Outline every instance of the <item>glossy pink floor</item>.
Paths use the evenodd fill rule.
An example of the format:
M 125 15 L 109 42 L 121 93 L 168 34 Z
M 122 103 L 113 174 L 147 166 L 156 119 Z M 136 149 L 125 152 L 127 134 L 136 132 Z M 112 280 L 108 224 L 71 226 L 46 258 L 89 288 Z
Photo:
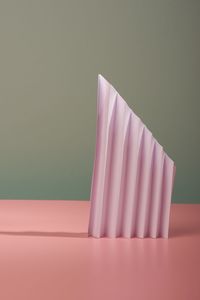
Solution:
M 172 205 L 170 225 L 170 239 L 125 239 L 121 238 L 113 239 L 106 238 L 98 239 L 87 237 L 87 229 L 89 214 L 89 202 L 77 201 L 38 201 L 0 200 L 0 300 L 72 300 L 76 299 L 97 300 L 130 300 L 134 299 L 163 300 L 189 300 L 200 300 L 200 205 Z

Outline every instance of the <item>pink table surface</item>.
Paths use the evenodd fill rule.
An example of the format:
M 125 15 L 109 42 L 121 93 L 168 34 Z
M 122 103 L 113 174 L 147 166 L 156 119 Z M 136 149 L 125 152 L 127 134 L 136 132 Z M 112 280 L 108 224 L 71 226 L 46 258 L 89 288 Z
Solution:
M 134 299 L 163 300 L 167 299 L 200 300 L 200 205 L 172 204 L 170 223 L 170 239 L 126 239 L 122 238 L 112 239 L 107 238 L 97 239 L 87 237 L 87 231 L 90 203 L 86 201 L 60 201 L 0 200 L 0 299 L 5 300 L 64 300 L 82 299 L 103 300 L 107 299 L 124 300 Z

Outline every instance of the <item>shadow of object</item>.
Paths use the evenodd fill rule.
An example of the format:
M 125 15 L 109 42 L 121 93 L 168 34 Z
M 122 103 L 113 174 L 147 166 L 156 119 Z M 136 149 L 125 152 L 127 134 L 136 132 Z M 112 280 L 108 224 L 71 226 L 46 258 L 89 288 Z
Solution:
M 0 231 L 0 235 L 5 235 L 22 236 L 29 236 L 38 237 L 36 236 L 43 237 L 56 237 L 73 238 L 88 238 L 88 233 L 86 232 L 51 232 L 33 231 Z
M 184 237 L 199 236 L 200 238 L 200 228 L 199 224 L 193 224 L 193 226 L 188 226 L 187 228 L 187 224 L 183 224 L 185 225 L 183 227 L 180 223 L 180 226 L 175 226 L 177 227 L 170 228 L 169 233 L 169 238 L 180 237 Z
M 185 205 L 183 206 L 176 206 L 174 210 L 172 210 L 172 213 L 170 223 L 169 234 L 169 238 L 186 237 L 190 237 L 199 236 L 200 238 L 200 206 Z

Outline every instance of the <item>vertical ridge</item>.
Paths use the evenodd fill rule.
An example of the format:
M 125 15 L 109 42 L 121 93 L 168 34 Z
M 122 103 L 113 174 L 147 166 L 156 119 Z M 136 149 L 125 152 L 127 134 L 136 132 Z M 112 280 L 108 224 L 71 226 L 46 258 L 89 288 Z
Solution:
M 103 208 L 101 222 L 101 230 L 100 235 L 102 236 L 106 235 L 107 216 L 107 212 L 109 201 L 109 196 L 110 180 L 111 176 L 112 160 L 112 154 L 114 139 L 114 134 L 116 118 L 117 100 L 117 93 L 114 101 L 114 105 L 112 110 L 109 124 L 108 137 L 107 153 L 105 167 L 106 165 L 105 176 L 104 184 L 103 197 Z
M 170 209 L 172 192 L 174 175 L 174 165 L 171 160 L 169 160 L 166 156 L 165 171 L 164 169 L 165 174 L 164 178 L 165 178 L 163 186 L 162 201 L 161 213 L 160 220 L 160 233 L 161 237 L 168 238 L 169 222 Z
M 162 217 L 163 201 L 165 199 L 163 199 L 165 192 L 165 190 L 166 186 L 165 188 L 166 176 L 166 157 L 164 153 L 164 158 L 162 174 L 161 192 L 160 198 L 160 202 L 158 218 L 158 223 L 157 228 L 158 226 L 157 232 L 157 236 L 160 237 L 161 237 L 161 232 L 162 220 L 163 222 Z
M 88 234 L 91 235 L 95 236 L 95 229 L 98 216 L 98 212 L 97 207 L 99 200 L 99 198 L 97 202 L 97 196 L 99 184 L 100 170 L 100 163 L 102 155 L 101 146 L 102 148 L 102 121 L 104 113 L 102 112 L 104 109 L 101 99 L 104 97 L 105 99 L 105 92 L 102 86 L 101 76 L 98 76 L 98 80 L 97 99 L 97 111 L 96 132 L 96 144 L 95 149 L 94 162 L 92 178 L 90 196 L 90 200 L 91 204 L 89 221 L 88 230 Z
M 155 152 L 155 158 L 154 173 L 154 177 L 152 189 L 152 204 L 150 213 L 150 217 L 149 232 L 150 237 L 154 238 L 158 237 L 159 233 L 160 212 L 161 207 L 162 195 L 163 176 L 164 162 L 164 155 L 162 147 L 156 143 Z
M 154 160 L 155 156 L 155 144 L 153 140 L 152 134 L 149 132 L 147 132 L 149 136 L 146 140 L 146 148 L 144 154 L 144 161 L 143 166 L 142 175 L 140 178 L 141 182 L 142 181 L 141 185 L 140 202 L 140 220 L 138 217 L 138 229 L 137 236 L 141 238 L 144 237 L 148 236 L 149 230 L 149 226 L 148 228 L 149 222 L 149 210 L 151 205 L 152 199 L 152 193 L 151 195 L 152 187 L 153 177 L 152 177 Z
M 156 144 L 154 139 L 153 142 L 152 157 L 151 164 L 151 168 L 150 183 L 149 194 L 149 203 L 147 221 L 147 236 L 150 236 L 150 228 L 151 218 L 151 214 L 153 202 L 153 187 L 155 178 L 154 174 L 155 164 L 155 150 Z
M 140 202 L 139 204 L 140 199 L 141 181 L 141 173 L 143 162 L 143 155 L 144 133 L 145 127 L 142 125 L 140 138 L 138 144 L 137 162 L 136 171 L 136 186 L 134 195 L 135 201 L 135 206 L 132 211 L 132 220 L 131 233 L 131 237 L 135 236 L 136 235 L 137 237 L 138 221 L 138 213 Z
M 127 159 L 126 174 L 126 178 L 123 197 L 124 201 L 123 205 L 123 209 L 121 234 L 125 237 L 131 237 L 132 226 L 134 215 L 136 203 L 136 198 L 135 200 L 134 193 L 136 188 L 137 168 L 138 161 L 137 160 L 138 144 L 140 140 L 142 135 L 142 131 L 141 129 L 142 125 L 140 119 L 131 112 L 130 118 L 130 122 L 129 133 L 127 141 Z
M 145 127 L 144 132 L 144 142 L 143 142 L 141 151 L 142 153 L 142 163 L 140 172 L 141 172 L 139 179 L 140 181 L 138 184 L 140 188 L 140 190 L 138 194 L 139 199 L 137 216 L 137 226 L 136 235 L 141 238 L 145 237 L 147 233 L 148 208 L 150 199 L 150 187 L 151 177 L 150 179 L 151 173 L 151 167 L 153 151 L 152 135 Z
M 125 202 L 125 195 L 126 187 L 127 173 L 128 165 L 127 167 L 128 162 L 129 152 L 128 144 L 130 132 L 131 120 L 131 114 L 129 108 L 127 112 L 127 119 L 125 124 L 124 133 L 123 153 L 122 173 L 121 174 L 120 188 L 119 203 L 118 211 L 116 235 L 119 236 L 123 236 L 122 231 L 122 226 L 123 214 Z
M 110 237 L 116 237 L 117 234 L 116 229 L 117 231 L 118 209 L 120 201 L 120 183 L 123 164 L 124 129 L 125 124 L 124 120 L 126 115 L 126 107 L 125 102 L 123 102 L 118 99 L 119 95 L 118 95 L 117 99 L 115 115 L 116 121 L 114 125 L 114 131 L 112 149 L 112 155 L 110 164 L 110 168 L 108 182 L 109 189 L 108 190 L 107 200 L 106 203 L 107 203 L 105 220 L 106 224 L 106 235 Z

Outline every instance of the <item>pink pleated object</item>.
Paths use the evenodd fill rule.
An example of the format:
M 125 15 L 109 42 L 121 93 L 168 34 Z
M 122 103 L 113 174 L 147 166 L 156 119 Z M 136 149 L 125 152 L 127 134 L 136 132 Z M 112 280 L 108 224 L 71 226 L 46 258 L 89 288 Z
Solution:
M 135 237 L 150 237 L 154 238 L 161 237 L 167 238 L 168 236 L 170 209 L 172 192 L 175 174 L 175 167 L 174 163 L 164 151 L 162 146 L 158 143 L 149 130 L 143 123 L 139 117 L 131 110 L 127 104 L 110 83 L 100 75 L 98 76 L 97 117 L 96 148 L 91 190 L 91 204 L 88 234 L 96 238 L 105 237 L 124 237 L 128 238 Z

